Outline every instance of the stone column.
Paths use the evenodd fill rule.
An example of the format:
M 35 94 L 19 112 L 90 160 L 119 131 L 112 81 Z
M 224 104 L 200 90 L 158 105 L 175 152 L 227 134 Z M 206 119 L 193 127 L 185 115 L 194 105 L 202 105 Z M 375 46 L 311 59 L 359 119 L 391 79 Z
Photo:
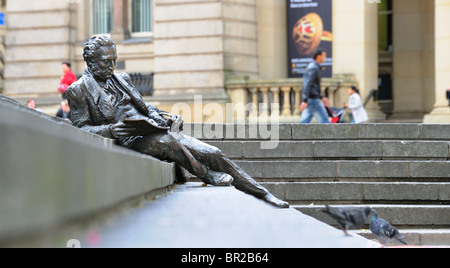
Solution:
M 117 42 L 124 41 L 122 40 L 126 39 L 130 38 L 128 8 L 129 10 L 129 4 L 128 0 L 114 0 L 113 5 L 113 11 L 114 21 L 113 28 L 111 32 L 111 37 Z
M 263 93 L 263 101 L 260 105 L 260 113 L 259 117 L 261 118 L 262 117 L 264 118 L 269 116 L 269 87 L 262 87 L 258 90 Z
M 256 120 L 259 114 L 258 111 L 258 88 L 250 88 L 250 91 L 252 95 L 252 103 L 251 110 L 252 108 L 250 115 L 249 114 L 251 120 L 252 118 L 254 121 L 256 117 Z
M 294 86 L 293 89 L 294 93 L 295 93 L 294 116 L 300 116 L 301 114 L 300 108 L 301 102 L 301 93 L 302 87 L 298 86 Z
M 292 114 L 291 108 L 290 97 L 291 87 L 282 87 L 281 89 L 283 93 L 284 100 L 282 116 L 284 117 L 291 116 Z
M 394 107 L 393 116 L 389 119 L 402 121 L 422 119 L 425 114 L 430 111 L 434 103 L 434 98 L 429 102 L 430 96 L 434 96 L 434 6 L 434 1 L 426 0 L 397 0 L 393 2 L 393 14 L 395 21 L 393 28 L 393 102 Z
M 271 109 L 272 109 L 271 114 L 271 116 L 274 116 L 279 117 L 280 115 L 280 97 L 279 99 L 280 88 L 278 87 L 271 87 L 270 90 L 272 92 L 273 96 L 273 103 Z
M 450 0 L 435 0 L 435 103 L 433 111 L 428 115 L 425 116 L 424 123 L 450 123 L 450 109 L 448 101 L 446 98 L 446 91 L 450 86 L 450 55 L 449 51 L 450 45 L 450 27 L 449 29 L 450 21 Z
M 233 83 L 228 83 L 226 87 L 227 88 L 227 92 L 230 97 L 231 103 L 235 104 L 233 105 L 233 111 L 226 111 L 229 112 L 233 112 L 233 115 L 228 116 L 232 118 L 228 118 L 227 123 L 235 123 L 233 122 L 241 123 L 245 123 L 247 118 L 247 110 L 249 101 L 248 98 L 248 91 L 246 85 L 246 81 L 233 81 Z
M 355 0 L 333 0 L 333 57 L 334 63 L 333 70 L 334 74 L 354 74 L 359 82 L 359 87 L 363 100 L 368 96 L 371 90 L 378 88 L 378 8 L 376 3 L 369 3 L 369 1 Z M 382 113 L 377 103 L 371 101 L 366 108 L 369 115 L 370 121 L 377 121 L 385 119 L 386 115 Z M 339 90 L 348 90 L 344 88 Z

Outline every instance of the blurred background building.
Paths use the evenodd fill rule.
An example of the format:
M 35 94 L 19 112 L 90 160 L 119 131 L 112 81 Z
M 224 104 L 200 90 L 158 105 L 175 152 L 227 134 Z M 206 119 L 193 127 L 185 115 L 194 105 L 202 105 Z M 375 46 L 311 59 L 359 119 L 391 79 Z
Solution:
M 4 38 L 6 33 L 5 22 L 5 17 L 6 1 L 4 0 L 0 0 L 0 93 L 1 93 L 4 87 L 4 71 L 5 55 Z
M 203 112 L 206 104 L 213 102 L 225 108 L 226 103 L 250 104 L 250 109 L 236 112 L 233 116 L 245 120 L 256 119 L 271 115 L 280 115 L 283 121 L 299 122 L 298 106 L 302 80 L 288 77 L 288 41 L 291 30 L 287 25 L 287 10 L 291 1 L 275 0 L 176 0 L 1 0 L 0 10 L 5 16 L 5 27 L 0 27 L 3 41 L 0 47 L 0 80 L 4 79 L 3 94 L 22 100 L 33 97 L 47 112 L 59 103 L 57 89 L 61 75 L 61 61 L 71 61 L 76 74 L 81 75 L 85 67 L 81 52 L 84 42 L 93 34 L 110 34 L 117 43 L 119 55 L 117 70 L 147 77 L 151 75 L 153 94 L 145 99 L 169 112 L 177 102 L 193 107 L 196 95 L 202 95 L 201 117 L 192 116 L 192 121 L 204 121 L 208 119 Z M 333 77 L 324 80 L 323 86 L 334 106 L 341 107 L 348 100 L 347 87 L 354 84 L 360 87 L 362 97 L 377 96 L 368 102 L 367 109 L 372 121 L 384 121 L 450 123 L 450 107 L 445 95 L 450 82 L 450 0 L 332 0 L 333 48 Z

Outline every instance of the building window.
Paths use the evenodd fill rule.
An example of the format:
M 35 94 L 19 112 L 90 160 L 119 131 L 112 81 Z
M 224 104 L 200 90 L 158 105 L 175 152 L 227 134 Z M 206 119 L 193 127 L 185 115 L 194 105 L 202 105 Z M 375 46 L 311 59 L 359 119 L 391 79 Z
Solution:
M 131 25 L 131 31 L 133 36 L 146 35 L 150 35 L 153 31 L 153 0 L 131 0 L 131 6 L 130 10 L 131 16 L 130 15 Z
M 393 37 L 392 39 L 393 31 L 393 20 L 392 15 L 393 17 L 392 6 L 392 0 L 383 0 L 378 6 L 379 42 L 379 52 L 392 52 L 392 47 L 393 41 L 392 43 Z
M 111 32 L 113 25 L 113 0 L 92 0 L 92 34 L 108 34 Z

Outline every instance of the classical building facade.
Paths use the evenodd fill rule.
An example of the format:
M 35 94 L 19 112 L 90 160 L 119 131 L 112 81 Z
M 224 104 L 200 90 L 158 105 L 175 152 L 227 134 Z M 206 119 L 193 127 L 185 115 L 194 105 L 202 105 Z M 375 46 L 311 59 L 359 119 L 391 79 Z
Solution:
M 280 115 L 290 121 L 298 121 L 299 114 L 297 110 L 301 88 L 301 79 L 288 79 L 288 59 L 287 44 L 290 37 L 287 28 L 287 9 L 290 1 L 278 0 L 12 0 L 7 0 L 4 7 L 6 14 L 4 94 L 18 98 L 33 97 L 44 100 L 55 96 L 61 75 L 61 61 L 72 61 L 75 74 L 81 74 L 85 67 L 82 57 L 83 43 L 93 34 L 110 34 L 117 42 L 119 54 L 117 70 L 132 73 L 154 73 L 154 95 L 147 100 L 170 111 L 178 103 L 188 104 L 180 107 L 190 107 L 201 98 L 199 117 L 192 110 L 192 121 L 204 121 L 209 118 L 203 114 L 209 103 L 217 103 L 226 114 L 226 103 L 248 105 L 242 112 L 233 113 L 232 117 L 244 119 L 275 115 Z M 450 0 L 332 0 L 333 46 L 333 78 L 324 81 L 324 89 L 328 89 L 333 106 L 342 106 L 348 97 L 345 88 L 353 83 L 360 87 L 363 99 L 374 89 L 379 89 L 379 99 L 368 102 L 367 109 L 372 121 L 391 120 L 405 122 L 450 123 L 450 106 L 445 96 L 450 83 Z

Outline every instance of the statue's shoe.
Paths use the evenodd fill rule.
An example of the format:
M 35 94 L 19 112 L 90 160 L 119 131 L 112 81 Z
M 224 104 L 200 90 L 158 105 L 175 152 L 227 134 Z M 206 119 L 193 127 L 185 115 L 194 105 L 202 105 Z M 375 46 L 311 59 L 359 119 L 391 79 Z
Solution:
M 262 199 L 267 202 L 277 207 L 282 208 L 289 208 L 290 206 L 290 204 L 289 203 L 279 199 L 274 196 L 270 193 L 267 193 Z
M 209 180 L 211 185 L 216 186 L 230 186 L 233 182 L 234 181 L 233 177 L 227 174 L 219 172 L 217 172 L 209 170 L 207 175 L 207 179 Z

